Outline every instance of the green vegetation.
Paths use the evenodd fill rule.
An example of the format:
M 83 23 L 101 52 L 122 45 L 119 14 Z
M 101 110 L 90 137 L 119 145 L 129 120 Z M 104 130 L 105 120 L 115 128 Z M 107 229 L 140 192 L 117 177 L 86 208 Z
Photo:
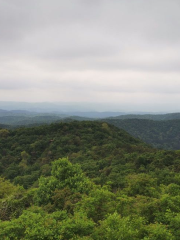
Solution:
M 162 149 L 171 150 L 176 150 L 180 149 L 180 120 L 158 121 L 139 119 L 127 119 L 123 120 L 117 119 L 105 119 L 105 121 L 118 127 L 119 128 L 123 129 L 133 136 L 140 139 L 145 142 L 152 145 L 154 147 Z
M 121 115 L 116 117 L 112 117 L 98 120 L 109 123 L 121 129 L 123 129 L 136 138 L 140 139 L 144 142 L 151 145 L 156 148 L 170 150 L 180 150 L 180 137 L 179 133 L 180 127 L 180 113 L 172 113 L 168 114 L 154 114 L 135 115 L 137 114 Z M 67 114 L 53 113 L 38 113 L 25 111 L 21 110 L 11 111 L 0 110 L 0 128 L 7 129 L 13 129 L 25 126 L 28 127 L 32 127 L 55 123 L 62 122 L 67 122 L 65 123 L 76 121 L 96 121 L 96 118 L 88 118 L 83 116 L 82 112 L 76 112 L 82 116 L 71 116 Z M 107 112 L 102 113 L 88 112 L 83 114 L 85 115 L 92 116 L 100 116 L 112 114 Z
M 126 132 L 104 122 L 71 122 L 69 123 L 60 123 L 30 128 L 21 128 L 13 130 L 1 129 L 0 140 L 0 229 L 0 239 L 79 239 L 88 239 L 98 240 L 102 239 L 123 240 L 180 240 L 180 151 L 173 151 L 157 150 L 132 137 Z

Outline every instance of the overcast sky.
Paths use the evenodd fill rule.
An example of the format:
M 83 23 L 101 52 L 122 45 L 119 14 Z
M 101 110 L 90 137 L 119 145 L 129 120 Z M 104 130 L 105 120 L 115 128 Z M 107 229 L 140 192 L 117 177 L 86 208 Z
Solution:
M 116 104 L 120 110 L 134 111 L 180 111 L 180 0 L 50 0 L 0 0 L 0 101 L 51 102 L 73 102 L 106 103 Z

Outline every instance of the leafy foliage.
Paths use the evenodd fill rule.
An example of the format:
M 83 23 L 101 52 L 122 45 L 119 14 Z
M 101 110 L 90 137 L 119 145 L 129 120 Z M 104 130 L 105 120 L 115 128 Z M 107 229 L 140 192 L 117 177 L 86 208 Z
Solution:
M 124 131 L 102 122 L 70 122 L 30 128 L 22 128 L 14 130 L 8 130 L 8 135 L 0 137 L 0 145 L 1 149 L 0 156 L 1 171 L 0 186 L 0 239 L 92 239 L 96 240 L 105 239 L 120 240 L 138 239 L 147 240 L 179 240 L 180 236 L 180 166 L 180 152 L 159 150 L 154 149 L 132 137 Z

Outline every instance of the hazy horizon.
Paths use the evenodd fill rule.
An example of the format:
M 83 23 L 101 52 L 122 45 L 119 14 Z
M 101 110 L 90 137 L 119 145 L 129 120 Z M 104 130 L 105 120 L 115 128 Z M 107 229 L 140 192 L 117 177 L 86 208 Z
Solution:
M 24 1 L 20 0 L 0 0 L 0 26 L 1 30 L 0 41 L 0 101 L 42 103 L 40 102 L 83 105 L 91 109 L 98 109 L 98 111 L 155 112 L 180 112 L 180 29 L 180 0 L 161 0 L 157 1 L 131 0 L 112 1 L 104 0 L 71 0 L 67 1 L 57 0 Z
M 19 102 L 13 101 L 15 102 L 7 101 L 0 101 L 0 110 L 10 110 L 8 111 L 15 110 L 26 110 L 28 111 L 47 112 L 51 113 L 56 112 L 102 112 L 108 112 L 126 114 L 158 114 L 175 113 L 180 112 L 180 111 L 156 111 L 140 110 L 132 108 L 124 108 L 117 105 L 119 104 L 101 103 L 83 103 L 63 102 L 65 103 L 57 102 Z

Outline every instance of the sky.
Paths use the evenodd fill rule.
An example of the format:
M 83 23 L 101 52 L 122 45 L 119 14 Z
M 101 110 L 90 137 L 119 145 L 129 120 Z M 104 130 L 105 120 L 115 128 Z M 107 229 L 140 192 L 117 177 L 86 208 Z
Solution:
M 94 104 L 103 104 L 108 106 L 106 110 L 133 111 L 176 112 L 180 111 L 180 0 L 174 0 L 82 0 L 0 0 L 0 101 L 31 102 L 89 103 Z

